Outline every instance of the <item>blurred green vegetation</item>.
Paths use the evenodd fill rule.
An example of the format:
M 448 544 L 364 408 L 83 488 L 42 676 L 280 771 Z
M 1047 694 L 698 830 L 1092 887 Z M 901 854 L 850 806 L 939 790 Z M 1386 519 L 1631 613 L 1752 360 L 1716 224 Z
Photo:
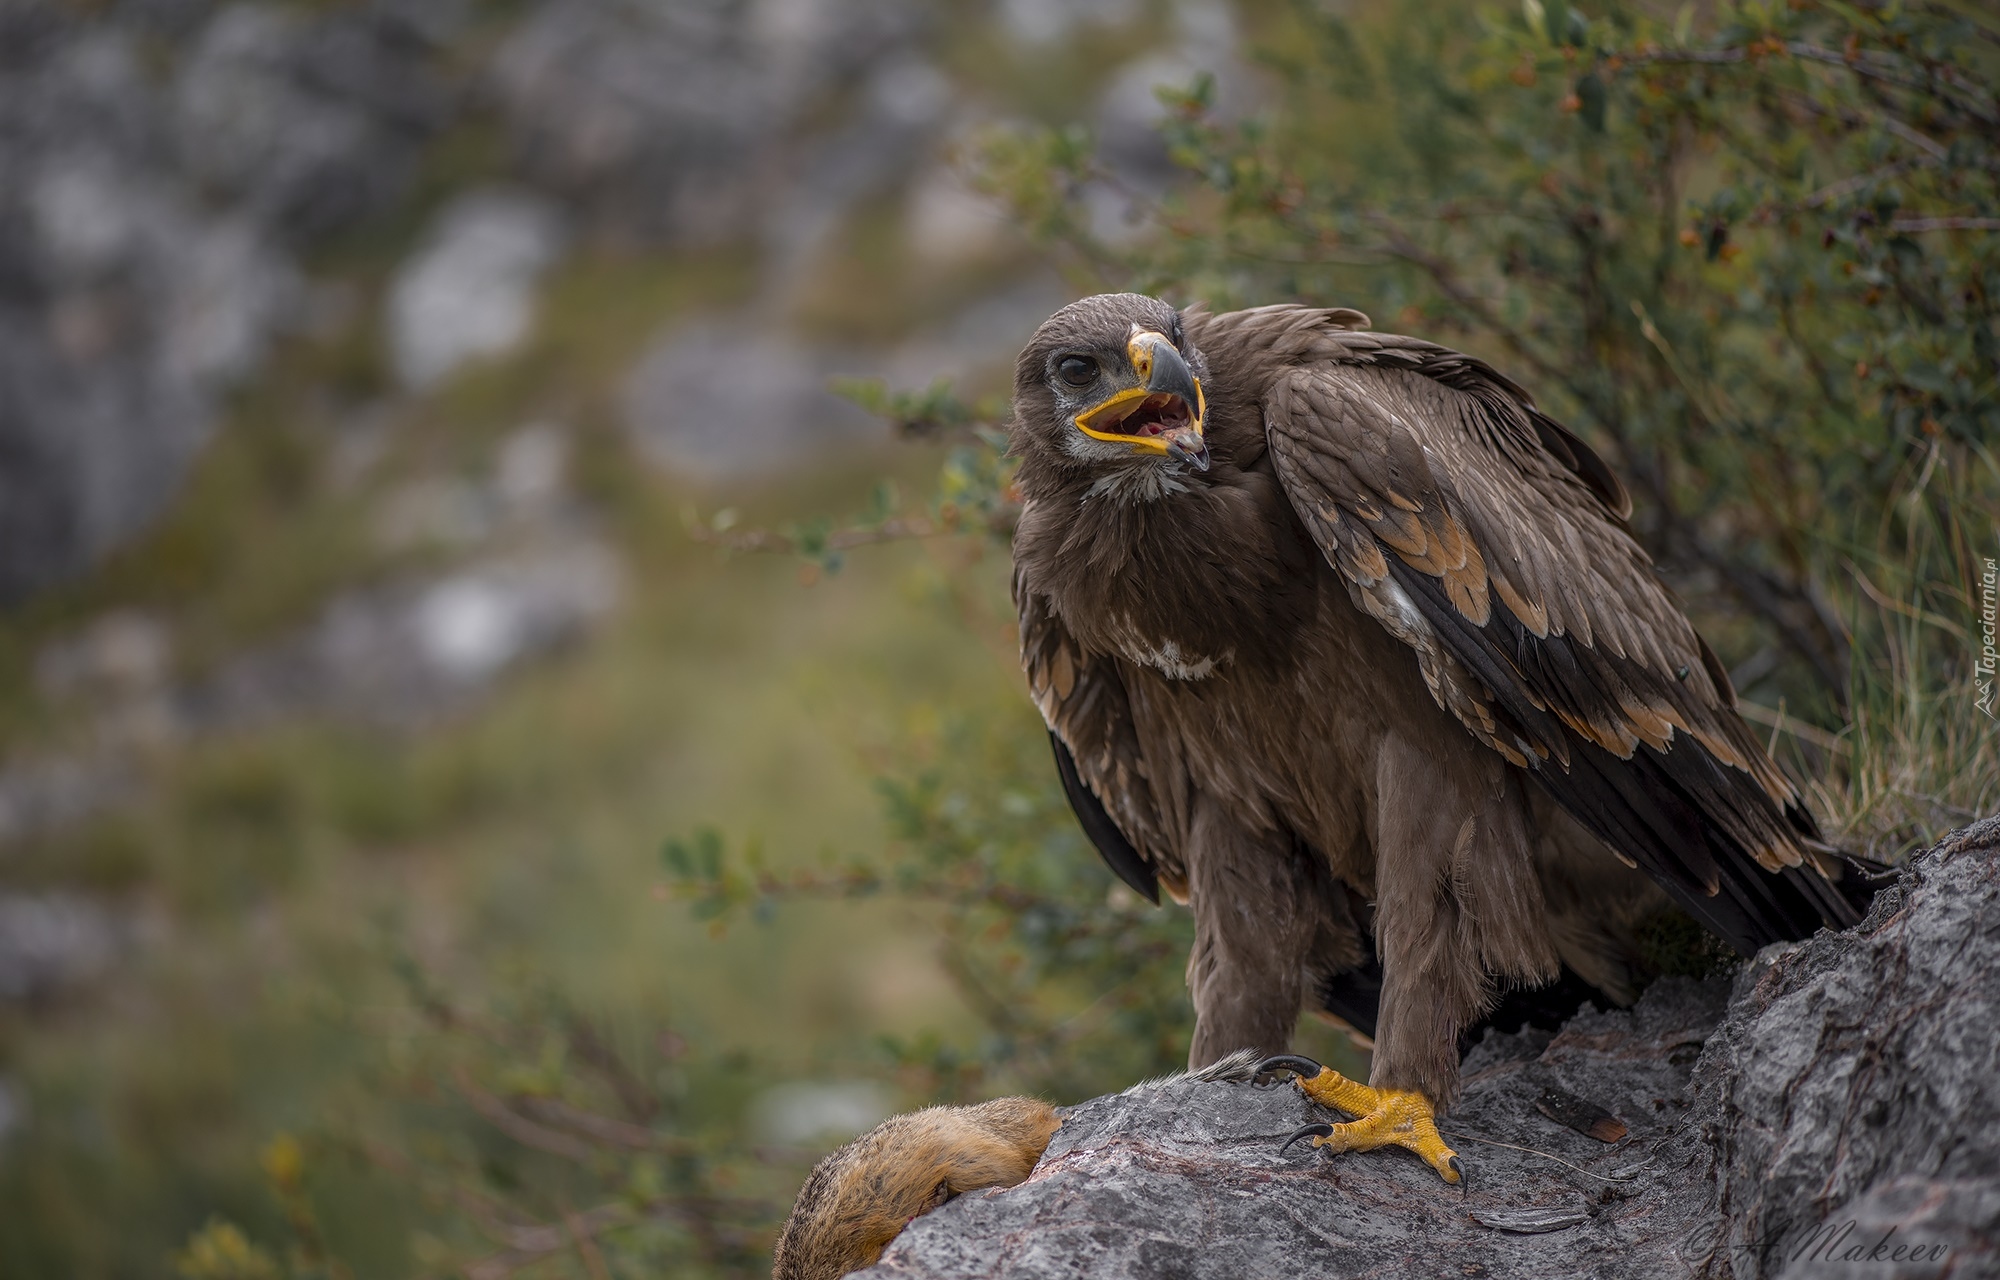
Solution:
M 583 647 L 517 677 L 483 709 L 417 737 L 312 722 L 217 736 L 150 758 L 136 805 L 9 853 L 9 881 L 119 895 L 143 922 L 145 966 L 83 1006 L 0 1014 L 0 1059 L 34 1110 L 0 1157 L 0 1274 L 30 1276 L 754 1275 L 766 1269 L 770 1234 L 824 1138 L 786 1143 L 760 1128 L 759 1098 L 781 1082 L 876 1078 L 903 1104 L 1031 1090 L 1065 1103 L 1175 1067 L 1184 1056 L 1186 915 L 1143 905 L 1100 868 L 1061 799 L 1037 717 L 1017 689 L 1004 546 L 1012 511 L 994 404 L 954 390 L 852 392 L 910 438 L 900 451 L 755 492 L 695 494 L 647 473 L 616 428 L 611 384 L 665 318 L 744 296 L 753 263 L 596 253 L 557 273 L 531 350 L 460 378 L 410 411 L 366 489 L 329 480 L 314 395 L 366 399 L 383 383 L 369 326 L 297 348 L 249 395 L 165 525 L 90 579 L 32 604 L 0 633 L 0 743 L 52 743 L 80 730 L 33 688 L 33 654 L 81 618 L 136 603 L 170 615 L 187 679 L 301 622 L 332 590 L 442 561 L 435 550 L 385 551 L 367 532 L 382 483 L 482 469 L 505 433 L 540 416 L 572 428 L 577 486 L 631 567 L 624 608 Z M 1064 116 L 1091 73 L 1088 47 L 1019 71 L 1047 82 L 1045 124 L 990 136 L 982 171 L 1081 290 L 1131 286 L 1218 308 L 1283 300 L 1340 303 L 1487 357 L 1597 444 L 1636 491 L 1635 524 L 1839 839 L 1893 856 L 2000 804 L 2000 735 L 1974 702 L 1978 572 L 2000 550 L 1997 22 L 1957 0 L 1886 6 L 1319 5 L 1271 0 L 1244 10 L 1271 92 L 1254 115 L 1223 118 L 1200 83 L 1169 97 L 1168 139 L 1187 176 L 1136 234 L 1102 239 L 1086 202 L 1108 176 Z M 809 313 L 882 274 L 859 323 L 881 329 L 949 292 L 898 262 L 886 215 L 854 231 L 854 260 L 806 299 Z M 1362 1068 L 1337 1034 L 1307 1022 L 1302 1048 Z M 958 71 L 997 82 L 1013 74 L 969 48 Z M 484 154 L 475 137 L 448 148 L 451 166 Z

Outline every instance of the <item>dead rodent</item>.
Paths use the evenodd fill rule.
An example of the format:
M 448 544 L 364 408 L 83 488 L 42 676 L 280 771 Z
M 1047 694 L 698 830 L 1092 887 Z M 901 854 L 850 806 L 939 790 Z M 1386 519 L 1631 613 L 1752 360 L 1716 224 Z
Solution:
M 1032 1170 L 1060 1123 L 1052 1108 L 1036 1099 L 1013 1097 L 965 1107 L 937 1106 L 892 1118 L 827 1156 L 808 1177 L 777 1243 L 774 1259 L 773 1280 L 830 1280 L 874 1263 L 909 1222 L 967 1191 L 1018 1185 Z

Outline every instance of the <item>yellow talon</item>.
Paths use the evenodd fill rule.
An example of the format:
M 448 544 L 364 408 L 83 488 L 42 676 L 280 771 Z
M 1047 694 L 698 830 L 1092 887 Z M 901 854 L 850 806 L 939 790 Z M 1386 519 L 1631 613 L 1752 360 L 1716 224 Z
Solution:
M 1355 1121 L 1339 1124 L 1319 1123 L 1300 1130 L 1285 1145 L 1310 1134 L 1314 1148 L 1325 1147 L 1335 1152 L 1366 1151 L 1394 1144 L 1413 1151 L 1440 1174 L 1447 1183 L 1457 1185 L 1463 1181 L 1463 1170 L 1457 1154 L 1443 1142 L 1435 1127 L 1433 1107 L 1422 1093 L 1409 1090 L 1375 1089 L 1323 1067 L 1312 1077 L 1301 1073 L 1295 1080 L 1303 1094 L 1319 1105 L 1357 1116 Z

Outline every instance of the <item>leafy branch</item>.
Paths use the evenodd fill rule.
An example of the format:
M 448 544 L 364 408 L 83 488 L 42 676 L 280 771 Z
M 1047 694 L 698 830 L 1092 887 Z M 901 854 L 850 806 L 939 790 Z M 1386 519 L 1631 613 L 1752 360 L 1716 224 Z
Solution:
M 1013 467 L 1005 452 L 1004 406 L 967 404 L 943 381 L 920 392 L 891 392 L 880 380 L 842 379 L 835 388 L 854 403 L 885 420 L 897 438 L 921 442 L 956 441 L 940 470 L 936 491 L 929 501 L 911 509 L 891 482 L 877 484 L 866 509 L 840 520 L 816 517 L 775 528 L 738 528 L 738 514 L 728 507 L 704 519 L 694 508 L 683 511 L 683 524 L 692 540 L 731 551 L 798 556 L 825 573 L 839 572 L 847 552 L 870 545 L 973 533 L 1003 543 L 1011 537 L 1021 501 L 1011 482 Z

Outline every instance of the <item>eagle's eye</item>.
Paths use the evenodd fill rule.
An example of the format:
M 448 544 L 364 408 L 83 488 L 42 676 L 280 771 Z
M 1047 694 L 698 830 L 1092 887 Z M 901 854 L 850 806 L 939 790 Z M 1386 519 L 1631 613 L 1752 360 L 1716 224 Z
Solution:
M 1087 356 L 1072 354 L 1062 358 L 1057 365 L 1058 376 L 1069 385 L 1077 387 L 1087 386 L 1097 378 L 1099 370 L 1097 361 Z

